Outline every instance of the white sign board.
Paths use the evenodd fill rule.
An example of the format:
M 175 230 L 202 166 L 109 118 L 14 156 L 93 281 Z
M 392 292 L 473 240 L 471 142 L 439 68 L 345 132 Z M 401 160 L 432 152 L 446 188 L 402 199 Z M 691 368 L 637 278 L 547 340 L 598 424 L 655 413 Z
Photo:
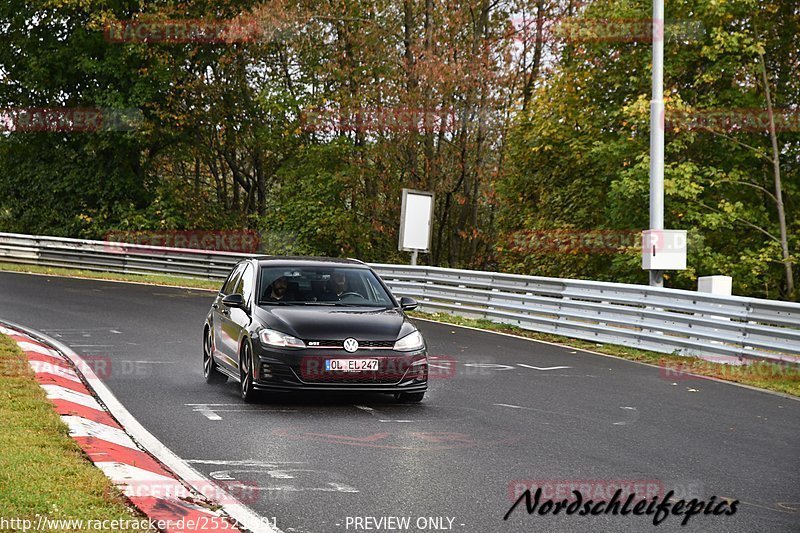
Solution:
M 399 245 L 398 249 L 402 251 L 417 251 L 428 252 L 430 248 L 433 215 L 434 199 L 434 193 L 407 189 L 403 189 Z

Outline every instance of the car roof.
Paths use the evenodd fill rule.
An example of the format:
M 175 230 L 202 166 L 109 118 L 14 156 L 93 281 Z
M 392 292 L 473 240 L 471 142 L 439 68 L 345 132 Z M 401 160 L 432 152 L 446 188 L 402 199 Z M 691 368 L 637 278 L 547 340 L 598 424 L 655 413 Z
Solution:
M 259 266 L 285 266 L 308 267 L 326 267 L 324 266 L 337 267 L 346 266 L 358 268 L 370 268 L 366 264 L 359 260 L 347 258 L 337 258 L 306 256 L 260 256 L 253 258 L 258 261 Z

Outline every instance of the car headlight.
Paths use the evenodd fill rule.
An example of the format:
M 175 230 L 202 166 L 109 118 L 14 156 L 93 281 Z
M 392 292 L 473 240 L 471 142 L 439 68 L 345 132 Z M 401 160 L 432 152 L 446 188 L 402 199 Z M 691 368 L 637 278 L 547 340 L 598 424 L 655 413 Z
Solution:
M 290 335 L 277 331 L 269 329 L 262 329 L 259 334 L 262 344 L 273 347 L 292 348 L 305 348 L 305 344 L 302 340 Z
M 396 351 L 412 351 L 422 349 L 425 345 L 423 337 L 419 331 L 414 331 L 414 332 L 402 338 L 395 343 L 393 349 Z

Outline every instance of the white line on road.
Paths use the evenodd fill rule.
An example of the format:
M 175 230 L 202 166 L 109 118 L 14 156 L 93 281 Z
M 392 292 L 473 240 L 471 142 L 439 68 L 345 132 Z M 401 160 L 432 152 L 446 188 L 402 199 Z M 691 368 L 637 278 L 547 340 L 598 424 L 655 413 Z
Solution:
M 188 403 L 183 405 L 187 406 L 238 406 L 242 407 L 242 403 Z
M 255 408 L 251 409 L 243 408 L 242 404 L 183 404 L 192 408 L 193 411 L 201 414 L 210 420 L 217 421 L 223 418 L 216 413 L 223 412 L 252 412 L 275 413 L 292 413 L 297 412 L 297 410 L 287 409 L 263 409 Z M 238 407 L 235 409 L 221 409 L 217 407 Z
M 195 460 L 186 460 L 187 463 L 211 465 L 240 466 L 244 467 L 249 466 L 273 468 L 277 465 L 294 464 L 305 464 L 304 462 L 296 461 L 270 461 L 266 462 L 257 460 L 207 460 L 197 459 Z
M 518 409 L 527 409 L 524 407 L 515 405 L 499 403 L 495 403 L 494 405 L 496 406 L 500 406 Z
M 202 414 L 207 418 L 207 419 L 215 421 L 222 420 L 222 418 L 214 412 L 209 409 L 205 408 L 197 408 L 193 410 Z
M 70 344 L 70 346 L 75 347 L 79 347 L 83 348 L 90 347 L 105 347 L 103 348 L 113 347 L 117 345 L 101 344 Z
M 216 412 L 247 412 L 270 413 L 296 413 L 298 410 L 288 409 L 261 409 L 257 408 L 253 409 L 222 409 L 214 408 L 213 411 Z
M 176 362 L 172 361 L 160 361 L 138 360 L 128 360 L 122 359 L 124 360 L 119 360 L 119 362 L 127 362 L 139 364 L 173 364 Z
M 518 366 L 520 366 L 541 371 L 545 371 L 561 369 L 569 369 L 573 367 L 567 366 L 563 366 L 543 367 L 539 367 L 531 365 L 529 365 L 521 363 L 517 363 Z
M 639 419 L 638 418 L 638 410 L 634 407 L 626 406 L 622 406 L 619 408 L 625 410 L 630 411 L 634 411 L 635 413 L 633 419 L 634 420 L 626 421 L 622 421 L 614 422 L 613 425 L 623 426 L 624 425 L 628 425 L 629 422 L 634 422 Z

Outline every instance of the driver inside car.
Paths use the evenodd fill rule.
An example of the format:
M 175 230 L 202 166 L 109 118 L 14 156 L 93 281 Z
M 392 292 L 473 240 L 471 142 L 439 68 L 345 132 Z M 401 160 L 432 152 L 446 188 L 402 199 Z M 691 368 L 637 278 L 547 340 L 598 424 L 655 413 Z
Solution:
M 326 288 L 320 299 L 322 301 L 336 301 L 340 299 L 342 295 L 352 291 L 350 289 L 348 280 L 345 274 L 339 271 L 333 271 L 326 284 Z

